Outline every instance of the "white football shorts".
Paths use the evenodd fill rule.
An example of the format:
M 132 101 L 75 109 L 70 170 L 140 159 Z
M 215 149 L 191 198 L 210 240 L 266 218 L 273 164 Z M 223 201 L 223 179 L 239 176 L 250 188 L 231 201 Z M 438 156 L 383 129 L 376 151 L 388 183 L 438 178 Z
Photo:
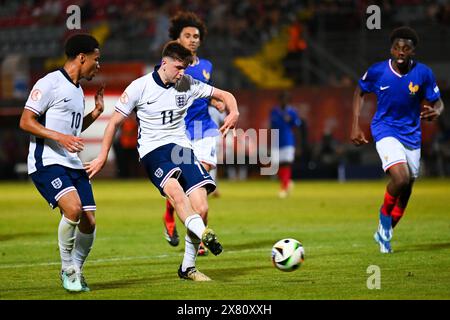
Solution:
M 290 163 L 294 162 L 295 154 L 295 147 L 293 146 L 284 146 L 286 147 L 282 147 L 278 150 L 274 150 L 274 151 L 272 155 L 272 161 L 280 163 Z
M 195 155 L 199 161 L 209 164 L 214 169 L 217 165 L 217 152 L 216 150 L 217 136 L 209 136 L 201 139 L 197 139 L 192 141 L 193 150 Z
M 400 141 L 393 137 L 385 137 L 376 143 L 376 148 L 380 158 L 382 162 L 382 167 L 385 172 L 391 167 L 397 164 L 402 163 L 407 163 L 412 177 L 417 178 L 419 174 L 420 165 L 421 149 L 409 149 L 404 146 Z

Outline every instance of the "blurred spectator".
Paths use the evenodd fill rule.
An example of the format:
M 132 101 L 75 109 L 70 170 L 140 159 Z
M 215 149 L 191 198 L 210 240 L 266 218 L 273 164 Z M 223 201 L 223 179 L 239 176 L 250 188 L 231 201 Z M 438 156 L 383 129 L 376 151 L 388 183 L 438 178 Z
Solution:
M 334 137 L 331 130 L 325 130 L 323 134 L 322 139 L 313 152 L 313 161 L 317 167 L 319 173 L 322 178 L 333 179 L 338 178 L 338 169 L 342 162 L 344 153 L 343 147 L 340 142 L 336 139 Z
M 138 126 L 136 121 L 133 117 L 129 117 L 124 120 L 119 131 L 118 132 L 117 137 L 113 145 L 114 150 L 116 158 L 117 169 L 118 177 L 123 178 L 130 178 L 138 176 L 138 171 L 136 161 L 139 157 L 137 150 L 137 142 Z
M 437 176 L 441 177 L 450 176 L 450 112 L 444 110 L 443 114 L 438 118 L 438 124 L 439 130 L 436 134 L 432 142 L 431 148 L 425 155 L 424 159 L 425 163 L 425 167 L 428 175 Z M 428 150 L 424 150 L 425 152 Z
M 1 143 L 0 148 L 0 179 L 16 179 L 17 175 L 15 171 L 15 165 L 20 162 L 24 158 L 21 155 L 21 151 L 20 144 L 15 133 L 13 129 L 4 129 L 0 134 L 0 139 Z
M 300 19 L 300 15 L 294 22 L 294 23 L 289 26 L 288 31 L 289 38 L 288 39 L 287 50 L 287 54 L 283 61 L 287 77 L 288 76 L 295 80 L 296 83 L 300 83 L 301 79 L 302 63 L 302 58 L 304 53 L 308 46 L 305 37 L 304 39 L 305 26 Z

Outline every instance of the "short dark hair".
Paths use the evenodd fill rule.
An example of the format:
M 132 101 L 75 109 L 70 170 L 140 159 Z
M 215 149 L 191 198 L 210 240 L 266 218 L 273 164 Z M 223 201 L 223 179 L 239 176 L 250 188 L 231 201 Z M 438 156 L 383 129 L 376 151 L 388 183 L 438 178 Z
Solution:
M 202 42 L 207 33 L 207 29 L 205 24 L 195 13 L 191 12 L 180 12 L 170 19 L 171 25 L 169 29 L 169 37 L 173 40 L 178 39 L 184 27 L 194 27 L 198 29 L 200 34 L 200 39 Z
M 67 39 L 65 46 L 65 52 L 68 58 L 71 59 L 75 58 L 79 53 L 85 53 L 85 54 L 94 52 L 94 50 L 99 48 L 99 44 L 97 40 L 92 36 L 88 34 L 76 34 Z
M 393 30 L 390 36 L 391 45 L 392 44 L 393 44 L 395 40 L 399 38 L 404 39 L 408 39 L 412 41 L 415 47 L 416 47 L 419 42 L 419 38 L 415 30 L 409 27 L 403 26 L 404 27 L 399 27 Z
M 176 41 L 169 41 L 164 47 L 162 53 L 162 57 L 168 57 L 181 61 L 187 65 L 191 64 L 192 63 L 194 58 L 193 57 L 192 52 L 186 48 Z

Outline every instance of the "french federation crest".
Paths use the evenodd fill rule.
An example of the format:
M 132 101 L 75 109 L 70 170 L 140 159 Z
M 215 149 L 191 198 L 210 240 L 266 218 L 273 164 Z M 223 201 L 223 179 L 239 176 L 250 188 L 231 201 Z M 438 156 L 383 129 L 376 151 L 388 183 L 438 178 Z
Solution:
M 408 87 L 410 91 L 410 95 L 413 96 L 414 96 L 419 89 L 419 85 L 414 85 L 413 82 L 410 82 Z
M 51 182 L 52 186 L 56 189 L 60 189 L 62 186 L 62 180 L 61 182 L 60 178 L 57 178 L 52 181 Z
M 180 108 L 183 108 L 186 104 L 186 95 L 184 94 L 180 95 L 176 95 L 175 98 L 176 106 Z
M 161 168 L 159 168 L 154 172 L 156 173 L 154 173 L 157 178 L 161 178 L 162 177 L 164 172 L 163 171 Z

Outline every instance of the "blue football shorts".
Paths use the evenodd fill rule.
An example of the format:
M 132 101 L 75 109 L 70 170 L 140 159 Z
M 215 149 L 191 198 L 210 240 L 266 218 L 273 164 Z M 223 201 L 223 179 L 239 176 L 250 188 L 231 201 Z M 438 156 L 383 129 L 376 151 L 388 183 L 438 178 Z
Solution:
M 204 187 L 208 193 L 214 192 L 216 186 L 214 181 L 195 156 L 192 149 L 179 146 L 173 143 L 170 143 L 157 148 L 144 156 L 141 161 L 145 168 L 150 180 L 160 192 L 162 196 L 165 196 L 163 189 L 169 178 L 173 178 L 177 179 L 187 196 L 197 188 Z
M 91 183 L 84 169 L 74 169 L 58 165 L 48 165 L 31 174 L 31 178 L 37 189 L 50 205 L 53 210 L 56 207 L 59 200 L 62 196 L 72 191 L 77 191 L 81 201 L 83 211 L 95 211 L 96 209 Z

